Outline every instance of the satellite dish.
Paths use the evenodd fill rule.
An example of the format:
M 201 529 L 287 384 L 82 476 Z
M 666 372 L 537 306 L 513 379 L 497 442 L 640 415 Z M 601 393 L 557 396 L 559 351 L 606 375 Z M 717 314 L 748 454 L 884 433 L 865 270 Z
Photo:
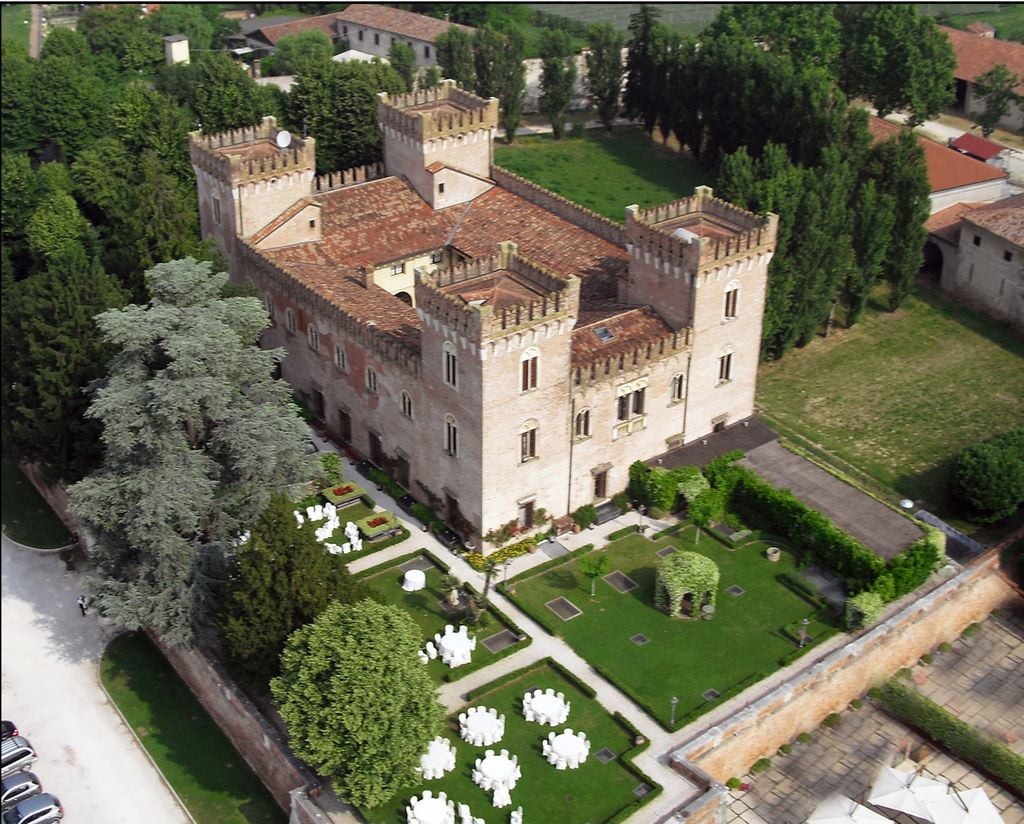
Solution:
M 290 146 L 292 138 L 290 133 L 286 130 L 281 130 L 276 137 L 276 144 L 279 148 L 284 149 Z

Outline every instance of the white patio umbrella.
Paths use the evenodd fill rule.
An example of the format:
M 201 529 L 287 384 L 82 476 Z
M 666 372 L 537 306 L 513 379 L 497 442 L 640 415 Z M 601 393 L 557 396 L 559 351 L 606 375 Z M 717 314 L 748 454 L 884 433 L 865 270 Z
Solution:
M 926 800 L 939 800 L 948 794 L 948 784 L 928 777 L 883 766 L 873 784 L 867 800 L 871 804 L 906 813 L 928 821 L 934 821 L 925 803 Z
M 925 801 L 926 806 L 931 814 L 931 820 L 937 824 L 1003 824 L 1003 819 L 983 789 L 970 789 L 960 792 L 956 792 L 944 797 Z
M 844 795 L 836 793 L 830 796 L 818 806 L 807 820 L 806 824 L 890 824 L 891 820 L 861 805 Z

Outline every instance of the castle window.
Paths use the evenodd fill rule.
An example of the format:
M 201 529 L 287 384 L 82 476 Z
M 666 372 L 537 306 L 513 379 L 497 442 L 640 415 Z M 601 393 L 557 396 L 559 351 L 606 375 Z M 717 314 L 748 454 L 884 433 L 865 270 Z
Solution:
M 632 407 L 633 415 L 635 416 L 644 414 L 645 410 L 645 403 L 646 389 L 642 388 L 632 392 Z
M 413 406 L 411 397 L 407 392 L 403 391 L 400 399 L 401 411 L 404 416 L 411 419 L 413 418 Z
M 732 352 L 719 357 L 719 366 L 718 379 L 720 383 L 730 381 L 732 377 Z
M 442 263 L 444 255 L 443 251 L 439 251 L 431 254 L 431 263 L 437 264 Z
M 445 452 L 452 457 L 457 457 L 458 453 L 458 428 L 454 417 L 449 413 L 445 418 Z
M 219 226 L 221 223 L 221 209 L 220 202 L 219 198 L 212 198 L 213 215 L 214 223 Z
M 676 403 L 682 401 L 685 396 L 685 375 L 682 373 L 678 373 L 673 377 L 671 387 L 671 402 Z
M 275 306 L 273 296 L 269 293 L 264 294 L 264 306 L 269 318 L 271 325 L 275 325 Z
M 424 56 L 426 59 L 430 59 L 430 47 L 431 46 L 428 45 L 424 46 Z
M 457 358 L 454 345 L 450 342 L 445 342 L 443 349 L 443 356 L 444 380 L 447 385 L 453 388 L 457 388 L 458 384 L 457 362 Z
M 294 311 L 289 307 L 286 311 L 286 327 L 287 331 L 294 334 L 297 329 L 296 319 Z
M 374 33 L 374 44 L 376 45 L 380 45 L 380 37 L 379 33 Z
M 309 347 L 314 351 L 319 352 L 319 335 L 318 331 L 313 324 L 309 324 L 307 328 L 307 339 Z
M 521 364 L 521 391 L 528 391 L 537 388 L 538 380 L 539 351 L 535 348 L 530 348 L 523 353 Z
M 625 421 L 629 419 L 630 403 L 630 397 L 628 394 L 619 397 L 617 400 L 617 420 L 621 421 Z
M 982 245 L 981 244 L 981 237 L 978 235 L 974 235 L 973 238 L 973 245 L 978 246 Z
M 591 433 L 590 413 L 590 409 L 585 409 L 576 414 L 574 431 L 577 438 L 583 438 L 590 437 Z
M 633 417 L 639 416 L 645 414 L 645 408 L 646 388 L 642 387 L 631 392 L 624 393 L 617 398 L 617 421 L 626 421 Z
M 391 267 L 391 273 L 393 276 L 403 274 L 405 270 L 405 265 L 401 262 L 397 263 L 393 263 Z
M 359 30 L 358 35 L 358 39 L 361 43 L 364 39 L 364 30 Z
M 376 395 L 378 391 L 378 387 L 377 374 L 372 367 L 366 367 L 366 389 L 372 394 Z
M 724 308 L 723 315 L 725 319 L 732 319 L 738 316 L 738 307 L 739 284 L 734 281 L 729 283 L 725 292 L 724 301 Z
M 342 31 L 343 35 L 348 35 L 348 29 L 347 25 L 343 25 L 342 27 Z
M 316 226 L 316 220 L 314 219 L 310 219 L 309 222 L 309 228 L 313 230 Z
M 336 344 L 334 352 L 334 359 L 335 365 L 341 372 L 347 372 L 347 354 L 345 349 L 341 344 Z
M 1003 253 L 1003 260 L 1007 262 L 1012 261 L 1013 255 L 1011 251 L 1005 250 Z
M 438 185 L 438 193 L 440 194 L 444 194 L 445 190 L 445 183 L 441 181 Z
M 520 461 L 525 462 L 529 461 L 537 457 L 537 435 L 538 425 L 536 421 L 531 420 L 524 424 L 520 431 Z

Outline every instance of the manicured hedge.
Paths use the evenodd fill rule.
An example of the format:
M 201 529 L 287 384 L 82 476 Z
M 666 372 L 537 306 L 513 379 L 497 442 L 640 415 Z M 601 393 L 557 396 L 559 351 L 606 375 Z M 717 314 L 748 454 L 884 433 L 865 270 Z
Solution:
M 614 541 L 632 534 L 638 534 L 638 525 L 629 525 L 610 533 L 607 537 L 607 541 Z
M 597 694 L 591 687 L 550 657 L 546 657 L 526 666 L 495 679 L 475 689 L 468 691 L 465 696 L 467 701 L 472 701 L 479 695 L 490 692 L 497 688 L 513 681 L 525 674 L 540 668 L 547 666 L 559 673 L 590 698 L 594 698 Z
M 579 689 L 583 694 L 592 699 L 596 698 L 596 691 L 588 684 L 581 679 L 575 674 L 553 659 L 548 658 L 547 661 L 552 668 L 563 676 L 567 680 Z
M 588 543 L 564 555 L 562 555 L 532 567 L 517 575 L 510 579 L 508 583 L 511 584 L 534 577 L 536 575 L 557 567 L 575 558 L 593 551 L 594 547 L 593 543 Z M 499 587 L 505 592 L 504 583 Z
M 964 722 L 912 688 L 891 678 L 881 688 L 878 698 L 885 709 L 911 727 L 915 728 L 958 757 L 986 773 L 1020 796 L 1024 796 L 1024 759 L 998 741 Z

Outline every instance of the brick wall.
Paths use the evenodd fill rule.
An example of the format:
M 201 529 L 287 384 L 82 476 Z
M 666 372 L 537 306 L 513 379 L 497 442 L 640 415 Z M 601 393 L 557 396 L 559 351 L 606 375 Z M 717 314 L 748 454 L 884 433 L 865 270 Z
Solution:
M 814 729 L 828 714 L 844 710 L 850 702 L 903 667 L 911 665 L 942 642 L 955 640 L 966 626 L 982 619 L 1019 596 L 998 570 L 998 551 L 991 551 L 985 559 L 913 601 L 883 623 L 863 633 L 816 664 L 805 668 L 757 701 L 730 716 L 728 720 L 697 735 L 671 754 L 673 761 L 689 761 L 721 783 L 733 775 L 743 775 L 757 759 L 772 756 L 781 745 L 791 741 L 799 732 Z

